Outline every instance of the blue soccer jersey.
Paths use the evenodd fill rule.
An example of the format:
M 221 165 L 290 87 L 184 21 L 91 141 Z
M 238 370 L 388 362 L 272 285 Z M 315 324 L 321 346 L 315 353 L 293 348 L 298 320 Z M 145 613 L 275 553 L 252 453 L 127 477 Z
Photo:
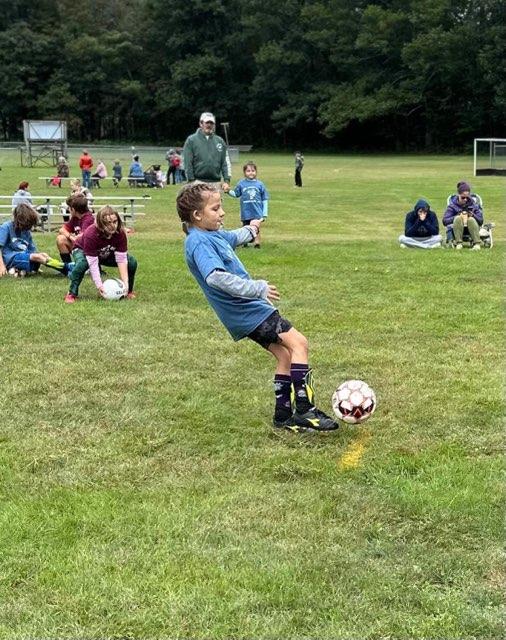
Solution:
M 251 279 L 243 264 L 234 252 L 237 242 L 236 237 L 233 233 L 221 230 L 217 231 L 204 231 L 192 226 L 185 241 L 185 256 L 188 267 L 202 289 L 207 299 L 221 321 L 235 340 L 239 340 L 249 334 L 274 312 L 274 307 L 265 299 L 253 299 L 234 296 L 208 285 L 206 279 L 214 270 L 222 270 L 233 274 L 245 279 Z
M 9 221 L 0 225 L 0 249 L 6 267 L 9 268 L 17 254 L 25 252 L 28 253 L 34 253 L 36 249 L 32 236 L 31 231 L 28 230 L 16 232 L 13 221 Z
M 269 196 L 264 184 L 260 181 L 256 179 L 253 180 L 244 178 L 237 184 L 230 195 L 240 198 L 240 210 L 241 220 L 246 220 L 261 219 L 267 217 L 267 203 Z

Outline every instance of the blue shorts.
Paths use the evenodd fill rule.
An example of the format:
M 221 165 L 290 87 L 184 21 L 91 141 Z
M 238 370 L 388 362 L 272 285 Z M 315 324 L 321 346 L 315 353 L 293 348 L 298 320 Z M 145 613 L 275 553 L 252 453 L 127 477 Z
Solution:
M 19 270 L 23 270 L 27 272 L 31 272 L 38 271 L 40 264 L 35 262 L 30 261 L 31 252 L 25 251 L 23 252 L 17 252 L 14 256 L 9 265 L 9 269 L 13 267 Z

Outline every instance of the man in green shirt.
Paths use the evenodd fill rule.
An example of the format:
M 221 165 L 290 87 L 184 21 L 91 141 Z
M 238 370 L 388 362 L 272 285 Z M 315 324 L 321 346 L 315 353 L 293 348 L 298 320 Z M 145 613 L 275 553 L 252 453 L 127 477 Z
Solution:
M 228 187 L 231 177 L 226 144 L 222 138 L 215 134 L 215 116 L 209 112 L 203 112 L 200 117 L 199 127 L 196 132 L 188 137 L 184 145 L 183 153 L 186 176 L 188 181 L 200 180 L 206 182 Z

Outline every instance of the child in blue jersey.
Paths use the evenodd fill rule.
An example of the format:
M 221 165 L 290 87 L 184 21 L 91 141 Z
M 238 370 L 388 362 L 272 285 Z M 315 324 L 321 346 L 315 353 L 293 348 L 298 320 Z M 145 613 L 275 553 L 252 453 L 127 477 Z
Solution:
M 258 220 L 261 222 L 268 216 L 268 193 L 263 183 L 257 179 L 257 168 L 255 163 L 251 162 L 247 162 L 243 167 L 244 178 L 232 190 L 226 187 L 223 190 L 231 196 L 240 198 L 240 213 L 243 226 L 249 225 L 252 220 Z M 253 246 L 258 249 L 260 248 L 260 228 L 253 242 Z
M 280 298 L 276 287 L 263 280 L 252 280 L 234 251 L 238 245 L 253 241 L 259 232 L 260 220 L 252 219 L 250 224 L 233 231 L 226 231 L 221 228 L 224 216 L 220 193 L 214 186 L 198 181 L 184 185 L 177 198 L 177 210 L 187 236 L 185 242 L 185 256 L 188 267 L 202 289 L 208 301 L 235 341 L 248 337 L 269 351 L 277 360 L 274 382 L 276 401 L 273 423 L 275 427 L 297 431 L 330 431 L 339 428 L 337 423 L 315 407 L 312 377 L 308 362 L 308 340 L 277 312 L 272 303 Z
M 38 251 L 34 243 L 31 231 L 36 225 L 38 221 L 37 211 L 29 204 L 23 203 L 17 205 L 13 212 L 13 219 L 0 225 L 0 277 L 8 274 L 23 277 L 28 274 L 37 273 L 41 265 L 46 265 L 65 275 L 69 274 L 73 268 L 73 263 L 65 263 L 51 257 L 46 253 Z

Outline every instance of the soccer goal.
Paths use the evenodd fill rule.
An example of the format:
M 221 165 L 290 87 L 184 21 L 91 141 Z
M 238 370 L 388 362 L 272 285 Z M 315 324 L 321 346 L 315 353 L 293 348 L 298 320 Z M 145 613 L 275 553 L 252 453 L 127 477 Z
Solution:
M 474 175 L 506 175 L 506 138 L 479 138 L 474 140 Z

